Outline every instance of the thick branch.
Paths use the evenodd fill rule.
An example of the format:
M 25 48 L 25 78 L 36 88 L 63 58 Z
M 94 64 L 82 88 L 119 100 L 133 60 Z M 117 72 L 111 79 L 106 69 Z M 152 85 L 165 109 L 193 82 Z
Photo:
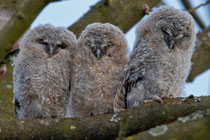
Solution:
M 59 119 L 25 120 L 13 120 L 5 121 L 0 123 L 1 132 L 0 139 L 53 139 L 51 138 L 58 139 L 113 139 L 117 137 L 119 130 L 120 124 L 120 120 L 126 117 L 128 118 L 127 129 L 127 135 L 132 135 L 137 133 L 137 132 L 145 130 L 164 123 L 168 123 L 174 121 L 179 117 L 188 115 L 198 110 L 202 110 L 210 107 L 210 96 L 206 97 L 200 97 L 200 100 L 192 98 L 188 98 L 187 100 L 180 99 L 166 99 L 163 104 L 155 103 L 157 102 L 152 103 L 144 104 L 138 107 L 133 108 L 120 113 L 117 117 L 111 114 L 89 117 L 66 119 Z
M 139 133 L 139 134 L 132 136 L 127 137 L 128 140 L 132 139 L 133 140 L 151 140 L 149 139 L 158 140 L 178 139 L 187 139 L 189 140 L 194 139 L 198 139 L 202 140 L 206 139 L 206 140 L 210 138 L 210 113 L 210 109 L 206 109 L 208 110 L 196 112 L 191 114 L 191 115 L 181 118 L 177 119 L 179 120 L 175 122 L 168 125 L 164 125 L 158 126 L 147 131 Z
M 7 16 L 6 16 L 6 20 L 1 24 L 2 28 L 0 31 L 0 59 L 2 59 L 6 54 L 12 47 L 12 46 L 30 25 L 35 18 L 44 7 L 50 2 L 56 0 L 19 0 L 15 1 L 9 0 L 4 0 L 0 2 L 0 15 L 2 16 L 9 15 Z
M 87 25 L 96 22 L 106 23 L 105 22 L 111 23 L 117 26 L 123 30 L 123 32 L 126 32 L 138 22 L 145 14 L 142 7 L 145 3 L 151 8 L 158 4 L 159 1 L 160 3 L 160 0 L 149 0 L 151 1 L 143 0 L 112 0 L 114 1 L 108 0 L 103 0 L 98 3 L 94 6 L 90 8 L 92 9 L 89 11 L 75 23 L 70 27 L 69 26 L 69 30 L 73 31 L 77 36 L 78 37 L 82 31 Z
M 200 44 L 201 45 L 197 45 L 198 48 L 196 50 L 193 55 L 192 60 L 193 63 L 191 71 L 187 81 L 192 81 L 196 76 L 205 71 L 209 69 L 210 67 L 210 37 L 209 35 L 210 31 L 210 27 L 206 29 L 204 29 L 202 33 L 198 33 L 197 37 Z
M 195 12 L 196 11 L 193 11 L 190 13 L 198 24 L 201 28 L 202 29 L 206 28 L 205 27 L 201 20 L 200 19 Z M 182 0 L 183 3 L 186 9 L 191 9 L 192 8 L 189 2 L 189 0 Z

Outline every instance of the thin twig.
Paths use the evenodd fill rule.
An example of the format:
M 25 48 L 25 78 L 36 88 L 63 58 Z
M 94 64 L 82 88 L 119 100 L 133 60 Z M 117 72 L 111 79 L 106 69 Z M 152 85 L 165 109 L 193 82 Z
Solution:
M 147 16 L 148 15 L 149 15 L 150 8 L 149 7 L 147 4 L 144 4 L 143 6 L 143 10 Z
M 193 8 L 186 10 L 190 13 L 191 13 L 201 7 L 204 6 L 208 5 L 210 2 L 210 0 L 209 0 L 205 3 L 201 4 L 194 8 Z
M 202 29 L 206 28 L 205 27 L 205 26 L 201 20 L 200 19 L 195 12 L 196 11 L 193 11 L 190 13 L 198 24 L 201 28 Z M 182 0 L 183 3 L 186 9 L 192 9 L 191 4 L 190 6 L 189 0 Z

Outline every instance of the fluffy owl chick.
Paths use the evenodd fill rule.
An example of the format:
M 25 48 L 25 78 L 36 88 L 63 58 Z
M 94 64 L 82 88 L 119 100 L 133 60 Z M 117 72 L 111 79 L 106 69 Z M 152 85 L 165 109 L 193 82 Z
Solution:
M 27 119 L 44 117 L 65 117 L 66 111 L 66 107 L 68 103 L 69 97 L 69 84 L 71 79 L 72 73 L 72 63 L 73 55 L 76 50 L 76 38 L 74 34 L 66 29 L 61 27 L 55 27 L 51 25 L 47 24 L 48 25 L 41 25 L 27 32 L 23 38 L 20 43 L 20 51 L 14 62 L 13 81 L 14 86 L 15 102 L 15 117 L 19 119 Z
M 121 86 L 118 90 L 117 94 L 115 98 L 114 108 L 115 112 L 117 112 L 125 108 L 136 106 L 140 104 L 145 100 L 153 98 L 162 102 L 161 98 L 173 96 L 175 97 L 180 95 L 183 91 L 184 84 L 187 77 L 189 73 L 191 65 L 191 57 L 193 53 L 194 49 L 195 33 L 194 28 L 193 19 L 190 14 L 184 11 L 179 10 L 168 6 L 163 6 L 152 12 L 142 21 L 138 24 L 136 32 L 136 41 L 128 63 L 125 69 L 125 75 L 122 81 Z
M 122 77 L 123 69 L 127 62 L 127 56 L 126 58 L 127 48 L 127 43 L 121 30 L 113 25 L 106 23 L 105 24 L 99 23 L 94 23 L 87 26 L 85 30 L 82 33 L 78 40 L 77 54 L 75 56 L 75 65 L 74 69 L 73 80 L 69 105 L 69 117 L 84 116 L 90 116 L 98 114 L 110 113 L 114 112 L 113 107 L 114 98 L 116 94 L 116 90 L 120 83 L 119 81 Z

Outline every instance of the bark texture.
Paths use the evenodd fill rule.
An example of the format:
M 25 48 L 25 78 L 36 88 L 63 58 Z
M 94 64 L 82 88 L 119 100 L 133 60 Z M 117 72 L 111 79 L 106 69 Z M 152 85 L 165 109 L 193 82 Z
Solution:
M 95 5 L 82 17 L 75 23 L 73 25 L 69 27 L 69 30 L 73 31 L 77 36 L 78 37 L 81 33 L 84 28 L 89 24 L 96 22 L 100 22 L 103 23 L 107 22 L 115 25 L 119 27 L 125 33 L 139 21 L 145 14 L 143 10 L 143 5 L 146 4 L 151 8 L 157 5 L 160 1 L 160 0 L 111 0 L 102 0 Z
M 166 125 L 161 125 L 144 132 L 139 133 L 135 135 L 127 137 L 126 140 L 151 140 L 149 139 L 156 140 L 167 140 L 171 139 L 178 140 L 184 140 L 182 139 L 189 140 L 206 140 L 210 138 L 210 113 L 210 109 L 208 109 L 204 111 L 195 112 L 192 114 L 188 116 L 180 118 L 176 122 Z
M 1 0 L 0 5 L 0 20 L 1 18 L 0 25 L 0 60 L 3 58 L 12 47 L 13 45 L 29 26 L 43 8 L 50 2 L 56 0 Z
M 192 98 L 183 99 L 181 98 L 173 99 L 165 99 L 162 105 L 155 102 L 141 105 L 141 106 L 126 110 L 126 111 L 119 113 L 119 115 L 109 114 L 90 117 L 75 118 L 69 119 L 46 119 L 24 120 L 9 120 L 1 122 L 0 125 L 1 130 L 0 135 L 0 139 L 114 139 L 117 137 L 120 127 L 120 123 L 123 118 L 128 118 L 127 123 L 127 129 L 126 136 L 137 134 L 136 133 L 156 126 L 157 125 L 169 123 L 176 120 L 179 117 L 185 116 L 191 114 L 197 110 L 201 110 L 205 109 L 210 108 L 210 96 L 206 97 Z

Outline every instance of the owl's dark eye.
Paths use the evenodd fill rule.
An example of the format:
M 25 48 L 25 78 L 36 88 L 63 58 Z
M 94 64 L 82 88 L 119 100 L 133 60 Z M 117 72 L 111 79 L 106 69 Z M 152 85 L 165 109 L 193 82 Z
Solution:
M 106 46 L 105 48 L 108 49 L 109 48 L 113 45 L 110 41 Z
M 37 39 L 37 41 L 38 43 L 43 45 L 48 46 L 48 43 L 42 39 Z
M 111 57 L 111 54 L 108 54 L 108 57 Z
M 66 47 L 66 45 L 62 44 L 58 44 L 57 47 L 63 49 L 67 48 Z

